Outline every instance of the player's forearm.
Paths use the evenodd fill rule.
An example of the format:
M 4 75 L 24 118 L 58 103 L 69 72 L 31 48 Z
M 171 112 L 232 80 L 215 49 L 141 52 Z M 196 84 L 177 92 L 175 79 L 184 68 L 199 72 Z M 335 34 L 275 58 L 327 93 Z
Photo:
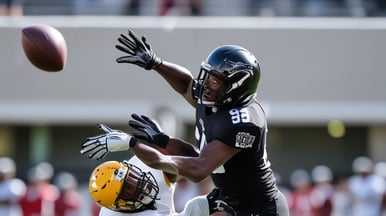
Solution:
M 191 157 L 181 156 L 166 155 L 146 144 L 140 143 L 142 142 L 138 142 L 130 148 L 138 158 L 139 158 L 146 164 L 150 167 L 161 170 L 168 173 L 172 174 L 181 175 L 186 177 L 194 182 L 199 182 L 209 175 L 209 171 L 206 167 L 202 166 L 202 160 L 199 158 L 192 159 Z
M 173 89 L 184 97 L 188 102 L 190 104 L 195 107 L 195 102 L 192 97 L 191 92 L 191 87 L 193 79 L 191 72 L 187 69 L 179 65 L 172 63 L 164 61 L 163 62 L 160 66 L 155 69 L 169 84 Z
M 139 158 L 146 164 L 150 167 L 161 170 L 170 174 L 173 174 L 178 175 L 179 171 L 177 167 L 174 162 L 170 160 L 168 156 L 163 154 L 157 150 L 145 144 L 138 142 L 135 146 L 131 147 L 131 149 L 138 158 Z
M 157 150 L 163 154 L 166 155 L 173 155 L 188 156 L 195 157 L 199 155 L 198 150 L 198 149 L 191 144 L 180 139 L 176 138 L 171 138 L 170 136 L 168 143 L 165 148 L 154 144 L 147 143 L 147 145 Z
M 174 138 L 170 138 L 168 144 L 166 148 L 168 152 L 169 152 L 173 155 L 188 156 L 198 156 L 198 153 L 196 148 L 191 144 L 184 141 L 180 139 Z
M 190 84 L 193 79 L 191 72 L 187 69 L 179 65 L 170 62 L 164 61 L 163 62 L 156 70 L 172 87 L 174 89 L 179 93 L 182 94 L 186 93 Z

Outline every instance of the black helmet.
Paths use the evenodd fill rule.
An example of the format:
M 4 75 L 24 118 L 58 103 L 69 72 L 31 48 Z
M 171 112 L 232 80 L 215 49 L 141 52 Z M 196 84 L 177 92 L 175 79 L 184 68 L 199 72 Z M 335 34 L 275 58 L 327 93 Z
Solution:
M 244 48 L 236 45 L 224 45 L 219 47 L 218 47 L 211 52 L 206 60 L 201 65 L 201 69 L 197 81 L 195 97 L 196 95 L 199 103 L 209 106 L 226 107 L 244 104 L 253 99 L 256 93 L 260 76 L 260 67 L 258 62 L 253 54 Z M 204 91 L 206 79 L 208 78 L 209 74 L 217 77 L 223 81 L 225 86 L 224 90 L 215 102 L 205 101 L 202 96 Z

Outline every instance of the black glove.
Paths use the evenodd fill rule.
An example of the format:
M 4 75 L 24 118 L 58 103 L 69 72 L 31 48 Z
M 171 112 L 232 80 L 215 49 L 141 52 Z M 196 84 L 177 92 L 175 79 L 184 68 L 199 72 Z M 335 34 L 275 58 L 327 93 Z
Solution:
M 166 144 L 167 145 L 169 140 L 169 136 L 164 133 L 163 132 L 156 122 L 152 120 L 148 117 L 143 115 L 139 116 L 137 114 L 133 114 L 131 115 L 134 120 L 129 120 L 129 126 L 130 126 L 138 131 L 131 134 L 138 139 L 141 139 L 146 141 L 151 144 L 154 144 L 162 148 L 166 148 Z
M 210 215 L 218 211 L 225 212 L 225 215 L 230 216 L 237 216 L 237 212 L 233 209 L 233 207 L 226 202 L 227 198 L 225 197 L 221 197 L 221 189 L 219 188 L 214 188 L 207 196 L 208 203 L 209 205 Z
M 129 38 L 125 35 L 121 34 L 118 40 L 121 45 L 114 46 L 119 50 L 130 55 L 123 56 L 116 59 L 117 63 L 126 63 L 135 64 L 147 70 L 153 69 L 157 67 L 162 64 L 162 60 L 156 56 L 152 50 L 150 44 L 146 43 L 146 39 L 143 35 L 141 40 L 133 31 L 129 30 L 128 34 Z

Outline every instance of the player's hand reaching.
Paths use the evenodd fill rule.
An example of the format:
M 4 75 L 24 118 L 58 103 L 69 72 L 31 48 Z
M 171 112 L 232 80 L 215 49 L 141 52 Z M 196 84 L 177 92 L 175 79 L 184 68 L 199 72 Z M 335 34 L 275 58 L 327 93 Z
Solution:
M 121 44 L 114 46 L 119 50 L 123 52 L 128 55 L 126 55 L 118 58 L 115 60 L 119 63 L 128 63 L 137 65 L 147 70 L 153 69 L 157 67 L 162 64 L 162 60 L 156 56 L 151 47 L 146 41 L 146 39 L 143 35 L 141 39 L 132 31 L 130 29 L 128 32 L 128 36 L 121 34 L 117 41 Z
M 149 143 L 152 144 L 156 145 L 162 148 L 166 148 L 166 146 L 169 140 L 169 136 L 165 134 L 156 122 L 148 117 L 143 115 L 140 116 L 136 114 L 132 114 L 131 117 L 132 115 L 133 120 L 129 120 L 129 126 L 137 130 L 132 135 L 137 138 L 140 139 L 144 140 Z
M 104 158 L 107 154 L 109 152 L 123 151 L 127 150 L 137 142 L 136 138 L 131 135 L 118 130 L 114 130 L 103 124 L 97 124 L 98 128 L 104 131 L 106 133 L 101 135 L 87 138 L 81 145 L 81 149 L 80 154 L 87 154 L 89 158 L 98 160 Z

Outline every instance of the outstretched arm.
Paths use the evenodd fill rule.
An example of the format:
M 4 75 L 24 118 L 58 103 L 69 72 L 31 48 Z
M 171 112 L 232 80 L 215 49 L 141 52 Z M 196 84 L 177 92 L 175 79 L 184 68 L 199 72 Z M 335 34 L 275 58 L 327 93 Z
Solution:
M 179 65 L 172 63 L 164 61 L 156 56 L 150 45 L 146 40 L 146 37 L 142 36 L 141 38 L 136 35 L 133 31 L 129 30 L 127 35 L 121 34 L 118 40 L 119 44 L 114 46 L 119 50 L 125 54 L 115 60 L 119 63 L 125 63 L 134 64 L 147 70 L 156 70 L 169 84 L 174 90 L 180 94 L 193 106 L 195 106 L 195 102 L 191 94 L 191 87 L 193 79 L 192 73 L 187 69 Z
M 197 149 L 191 144 L 183 140 L 176 138 L 169 138 L 169 140 L 166 147 L 164 148 L 161 147 L 155 144 L 153 144 L 146 142 L 146 145 L 150 146 L 153 148 L 166 155 L 175 155 L 184 156 L 197 157 L 199 154 Z
M 170 138 L 168 143 L 166 147 L 166 150 L 172 155 L 188 156 L 197 157 L 199 154 L 196 148 L 191 144 L 182 140 L 175 138 Z
M 136 130 L 132 135 L 138 139 L 148 144 L 154 148 L 165 154 L 171 155 L 190 156 L 198 156 L 198 149 L 191 144 L 180 139 L 172 138 L 166 134 L 165 134 L 156 121 L 144 115 L 131 114 L 132 119 L 128 123 L 132 128 Z
M 223 164 L 231 157 L 239 151 L 217 140 L 213 141 L 204 147 L 200 153 L 196 152 L 193 145 L 178 139 L 172 138 L 165 134 L 155 121 L 146 116 L 142 115 L 132 114 L 132 120 L 129 120 L 129 125 L 137 131 L 131 134 L 145 144 L 138 142 L 131 148 L 138 157 L 145 162 L 148 166 L 184 176 L 195 182 L 199 182 L 211 174 L 210 173 Z
M 187 69 L 179 65 L 172 63 L 164 61 L 163 61 L 161 65 L 158 67 L 153 70 L 155 70 L 165 79 L 174 90 L 180 94 L 193 106 L 195 106 L 195 100 L 193 100 L 191 89 L 192 89 L 193 77 L 191 72 Z
M 139 141 L 133 136 L 124 132 L 112 129 L 103 124 L 99 124 L 98 127 L 107 133 L 98 136 L 86 138 L 86 139 L 81 145 L 81 154 L 86 154 L 90 158 L 99 160 L 106 156 L 108 152 L 123 151 L 130 149 L 147 165 L 153 168 L 162 170 L 168 173 L 184 176 L 194 182 L 200 182 L 211 174 L 214 170 L 218 168 L 239 151 L 239 150 L 226 145 L 220 141 L 216 140 L 209 143 L 204 147 L 198 156 L 179 156 L 167 155 L 148 145 Z
M 210 175 L 213 171 L 221 166 L 233 156 L 239 152 L 239 150 L 226 145 L 220 141 L 215 140 L 205 146 L 197 157 L 193 157 L 169 155 L 165 155 L 151 147 L 138 141 L 130 148 L 144 163 L 153 168 L 162 170 L 170 173 L 184 176 L 196 183 L 201 181 Z

